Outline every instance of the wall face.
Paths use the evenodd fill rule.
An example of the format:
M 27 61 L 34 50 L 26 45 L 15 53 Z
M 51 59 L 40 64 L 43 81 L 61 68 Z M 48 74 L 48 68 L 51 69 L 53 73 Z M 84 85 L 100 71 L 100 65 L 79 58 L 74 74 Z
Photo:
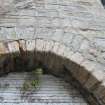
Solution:
M 93 44 L 102 52 L 99 55 L 98 61 L 105 64 L 105 53 L 103 53 L 105 48 L 105 20 L 104 22 L 105 18 L 104 12 L 105 13 L 104 9 L 99 0 L 91 0 L 86 1 L 82 0 L 54 0 L 56 1 L 50 0 L 23 0 L 25 1 L 19 0 L 0 0 L 0 40 L 13 39 L 18 39 L 22 38 L 23 39 L 28 38 L 33 39 L 37 37 L 40 38 L 44 38 L 46 39 L 59 41 L 66 44 L 72 48 L 75 51 L 79 50 L 80 46 L 80 45 L 84 45 L 83 51 L 85 47 L 86 50 L 89 46 L 93 46 Z M 88 51 L 85 51 L 85 55 L 86 53 Z
M 101 93 L 105 92 L 105 81 L 104 83 L 105 77 L 105 24 L 105 11 L 100 1 L 101 0 L 46 0 L 0 0 L 0 41 L 5 40 L 5 41 L 9 40 L 20 39 L 26 39 L 26 41 L 30 39 L 42 38 L 43 40 L 47 40 L 46 45 L 46 46 L 50 46 L 48 48 L 52 45 L 53 47 L 50 48 L 50 51 L 55 53 L 59 55 L 65 56 L 72 61 L 79 65 L 83 66 L 86 70 L 77 70 L 80 72 L 79 76 L 83 74 L 83 78 L 77 78 L 82 84 L 85 77 L 86 81 L 85 87 L 92 91 L 94 90 L 95 95 L 98 96 L 99 94 L 101 100 L 105 103 L 105 95 L 101 95 Z M 5 49 L 4 42 L 0 42 L 0 54 L 4 54 L 7 52 L 3 49 Z M 10 45 L 12 44 L 6 43 L 9 48 L 9 53 L 14 51 L 15 46 L 17 48 L 16 44 Z M 38 46 L 41 51 L 44 45 L 45 45 L 44 41 L 38 41 Z M 89 77 L 87 72 L 89 72 L 94 77 Z M 30 44 L 29 49 L 33 46 Z M 77 75 L 74 77 L 78 77 Z M 72 71 L 75 72 L 77 71 Z M 87 71 L 86 73 L 84 72 Z

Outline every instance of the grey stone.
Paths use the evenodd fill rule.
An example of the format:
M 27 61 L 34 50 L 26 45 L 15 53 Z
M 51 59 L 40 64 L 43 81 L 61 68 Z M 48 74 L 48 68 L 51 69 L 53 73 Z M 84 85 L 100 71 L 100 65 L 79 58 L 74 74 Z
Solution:
M 85 0 L 87 1 L 81 0 L 23 0 L 25 1 L 19 0 L 0 0 L 0 41 L 1 39 L 0 46 L 0 54 L 6 54 L 4 53 L 14 52 L 19 50 L 22 56 L 23 56 L 22 59 L 25 59 L 27 50 L 34 50 L 34 46 L 35 47 L 35 57 L 43 62 L 48 65 L 50 69 L 55 69 L 57 73 L 61 73 L 63 69 L 62 70 L 64 64 L 70 72 L 71 71 L 72 73 L 75 77 L 82 85 L 84 87 L 90 92 L 94 93 L 97 98 L 101 97 L 101 94 L 97 95 L 95 89 L 97 86 L 101 87 L 101 86 L 100 82 L 104 81 L 104 76 L 105 68 L 104 70 L 105 62 L 105 11 L 101 4 L 100 0 Z M 7 41 L 10 40 L 15 40 L 17 39 L 19 44 L 19 48 L 18 49 L 18 45 L 16 41 L 12 43 L 8 42 L 9 50 L 8 52 L 8 49 L 6 45 Z M 48 54 L 44 53 L 42 55 L 42 51 L 49 52 Z M 33 64 L 33 60 L 30 60 L 30 65 Z M 33 41 L 30 39 L 35 39 L 35 46 Z M 93 104 L 94 103 L 92 100 L 90 96 L 89 98 Z M 2 43 L 3 39 L 6 43 Z M 97 67 L 97 65 L 101 65 L 101 67 Z M 49 54 L 52 52 L 54 55 Z M 38 38 L 40 38 L 36 40 L 35 38 Z M 25 39 L 23 40 L 18 40 L 20 39 Z M 25 41 L 28 40 L 29 42 Z M 36 52 L 39 51 L 40 53 Z M 45 60 L 43 59 L 46 58 Z M 98 85 L 96 84 L 99 83 Z M 103 90 L 104 92 L 104 87 Z M 104 98 L 103 94 L 102 95 Z

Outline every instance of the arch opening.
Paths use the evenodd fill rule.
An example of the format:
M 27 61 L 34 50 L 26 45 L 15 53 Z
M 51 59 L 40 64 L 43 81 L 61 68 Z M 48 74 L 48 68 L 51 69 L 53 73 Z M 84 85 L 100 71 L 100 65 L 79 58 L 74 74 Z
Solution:
M 104 44 L 103 36 L 99 35 L 98 31 L 102 31 L 103 34 L 104 25 L 102 25 L 104 18 L 101 18 L 100 15 L 103 17 L 103 13 L 97 0 L 89 1 L 80 0 L 80 1 L 71 0 L 63 1 L 65 0 L 59 1 L 60 0 L 55 1 L 49 0 L 32 0 L 28 1 L 16 0 L 1 0 L 0 5 L 1 9 L 0 14 L 1 14 L 0 19 L 0 39 L 3 40 L 13 39 L 13 41 L 0 42 L 0 74 L 3 75 L 9 72 L 13 72 L 15 66 L 17 71 L 21 71 L 22 68 L 26 68 L 26 72 L 39 66 L 43 68 L 45 72 L 49 72 L 54 75 L 71 80 L 70 83 L 73 83 L 80 91 L 81 89 L 83 94 L 90 103 L 92 105 L 105 105 L 105 69 L 104 65 L 105 61 L 103 53 L 104 52 L 103 48 L 105 47 L 100 44 Z M 41 40 L 34 41 L 34 39 L 30 40 L 24 38 L 32 38 L 41 37 L 49 40 L 49 41 L 41 39 Z M 33 61 L 37 65 L 33 67 L 32 64 L 34 56 L 36 61 Z M 14 39 L 22 38 L 26 40 L 14 40 Z M 58 40 L 68 45 L 68 46 L 61 44 Z M 104 6 L 105 0 L 100 0 Z M 100 14 L 97 14 L 97 11 L 101 11 Z M 90 33 L 94 34 L 93 36 L 88 34 Z M 52 42 L 52 39 L 57 40 Z M 95 36 L 98 34 L 99 37 Z M 101 42 L 100 37 L 102 40 Z
M 92 80 L 96 80 L 98 81 L 91 73 L 82 66 L 79 64 L 65 57 L 63 52 L 65 51 L 64 49 L 59 50 L 60 47 L 61 49 L 61 43 L 53 41 L 55 42 L 51 45 L 52 41 L 49 42 L 51 43 L 47 43 L 50 41 L 48 41 L 41 39 L 36 39 L 34 40 L 18 40 L 6 42 L 2 42 L 1 46 L 0 67 L 0 75 L 8 74 L 10 72 L 21 72 L 22 70 L 25 71 L 29 72 L 34 69 L 38 67 L 44 68 L 43 69 L 45 73 L 48 73 L 58 77 L 62 78 L 66 81 L 70 83 L 76 88 L 80 91 L 90 105 L 104 105 L 102 104 L 104 103 L 100 104 L 100 103 L 96 96 L 91 92 L 98 86 L 99 86 L 100 82 L 96 82 L 92 87 L 86 83 L 90 77 L 91 75 Z M 62 54 L 62 52 L 63 53 L 63 57 Z M 69 52 L 70 54 L 70 49 Z M 64 47 L 63 45 L 62 47 Z
M 59 88 L 62 88 L 64 86 L 66 90 L 68 90 L 69 87 L 69 91 L 68 92 L 70 91 L 74 91 L 74 93 L 71 93 L 71 96 L 69 94 L 70 94 L 70 93 L 67 94 L 67 91 L 65 91 L 65 92 L 67 96 L 65 96 L 66 98 L 64 98 L 65 100 L 62 99 L 62 100 L 60 98 L 62 98 L 63 97 L 61 93 L 61 96 L 58 96 L 59 97 L 58 100 L 53 100 L 53 102 L 49 102 L 52 101 L 52 99 L 50 99 L 50 97 L 48 97 L 49 98 L 49 101 L 48 100 L 45 100 L 43 99 L 38 102 L 45 102 L 46 103 L 46 102 L 52 103 L 52 105 L 53 105 L 53 103 L 58 103 L 59 102 L 59 105 L 60 103 L 63 103 L 64 100 L 64 103 L 66 105 L 66 104 L 69 104 L 70 102 L 76 104 L 80 102 L 81 103 L 81 105 L 83 104 L 83 105 L 85 104 L 88 105 L 89 101 L 87 100 L 87 98 L 86 98 L 88 94 L 86 94 L 86 96 L 84 96 L 84 93 L 88 92 L 84 90 L 84 88 L 81 87 L 81 85 L 78 83 L 77 80 L 74 79 L 74 77 L 72 77 L 72 74 L 66 68 L 63 64 L 60 64 L 60 66 L 57 67 L 56 65 L 57 62 L 56 61 L 54 61 L 55 63 L 51 65 L 48 66 L 44 60 L 45 60 L 45 58 L 43 58 L 45 54 L 46 55 L 49 56 L 50 58 L 55 57 L 55 59 L 60 59 L 60 62 L 59 63 L 64 59 L 59 56 L 55 55 L 55 54 L 50 52 L 49 53 L 45 53 L 45 52 L 39 52 L 39 51 L 36 51 L 36 52 L 25 52 L 26 53 L 26 55 L 24 54 L 24 56 L 20 54 L 17 52 L 16 53 L 10 53 L 10 54 L 3 55 L 0 57 L 0 60 L 1 58 L 5 58 L 5 60 L 3 61 L 3 66 L 0 69 L 2 69 L 3 71 L 0 72 L 0 76 L 1 76 L 1 78 L 4 78 L 3 76 L 5 76 L 5 79 L 8 76 L 9 79 L 9 75 L 14 75 L 15 72 L 15 75 L 17 74 L 18 76 L 23 74 L 24 77 L 26 72 L 27 74 L 29 73 L 29 74 L 32 73 L 33 70 L 37 69 L 37 68 L 42 68 L 43 69 L 43 77 L 42 77 L 43 78 L 43 81 L 42 82 L 46 84 L 46 82 L 52 82 L 52 81 L 56 83 L 57 81 L 60 82 L 62 80 L 62 82 L 59 85 L 62 85 L 62 86 L 59 86 Z M 27 95 L 26 93 L 23 94 L 23 93 L 21 93 L 21 98 L 22 100 L 27 100 L 27 102 L 37 103 L 33 97 L 33 100 L 31 99 L 32 98 L 31 95 Z M 41 92 L 39 92 L 39 91 L 42 91 L 41 89 L 43 89 L 43 85 L 39 91 L 36 89 L 36 91 L 38 91 L 39 94 L 41 94 Z M 72 102 L 71 102 L 71 100 L 68 100 L 66 98 L 69 98 L 70 97 L 70 98 L 73 98 L 74 97 L 74 99 L 72 99 Z M 35 56 L 32 58 L 32 55 L 33 53 L 36 53 L 36 57 Z M 31 77 L 32 75 L 30 75 L 30 78 L 28 76 L 29 80 L 31 80 Z M 31 64 L 30 64 L 30 60 L 32 60 L 33 59 L 33 62 L 31 62 Z M 54 81 L 56 77 L 57 80 L 56 81 Z M 66 82 L 63 85 L 62 82 Z M 55 87 L 54 89 L 56 89 L 56 85 L 54 85 Z M 83 91 L 80 91 L 79 89 L 82 88 L 81 90 Z M 49 85 L 51 85 L 52 86 L 52 84 L 49 83 Z M 61 92 L 62 93 L 59 89 L 58 92 Z M 43 58 L 43 61 L 41 60 Z M 15 79 L 15 76 L 14 76 L 14 79 Z M 53 79 L 50 81 L 50 79 Z M 49 78 L 49 80 L 47 80 Z M 44 82 L 46 80 L 46 82 Z M 51 89 L 51 87 L 49 89 Z M 67 97 L 69 95 L 69 97 Z M 77 98 L 76 100 L 75 98 Z M 47 60 L 50 61 L 47 59 Z M 51 77 L 54 76 L 54 77 Z M 19 80 L 18 80 L 19 83 Z M 23 84 L 25 83 L 26 81 Z M 35 92 L 32 92 L 35 93 Z M 64 91 L 63 92 L 64 93 Z M 82 94 L 82 96 L 81 95 Z
M 101 2 L 105 9 L 105 0 L 101 0 Z

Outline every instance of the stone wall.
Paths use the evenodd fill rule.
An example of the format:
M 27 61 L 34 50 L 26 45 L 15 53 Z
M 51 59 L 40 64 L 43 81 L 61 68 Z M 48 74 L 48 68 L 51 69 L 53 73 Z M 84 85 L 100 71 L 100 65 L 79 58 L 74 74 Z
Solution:
M 37 51 L 41 51 L 47 48 L 48 52 L 50 47 L 50 52 L 63 57 L 70 60 L 66 60 L 68 61 L 63 60 L 63 64 L 61 62 L 60 66 L 58 60 L 58 64 L 56 64 L 55 68 L 58 67 L 56 70 L 63 65 L 69 70 L 72 74 L 79 82 L 84 87 L 98 99 L 101 104 L 104 105 L 105 103 L 105 34 L 105 12 L 104 8 L 101 3 L 100 0 L 85 0 L 87 1 L 81 0 L 23 0 L 25 1 L 19 0 L 0 0 L 0 41 L 1 39 L 0 46 L 0 54 L 8 54 L 18 51 L 20 51 L 19 42 L 14 40 L 25 39 L 21 42 L 20 46 L 24 43 L 26 43 L 27 48 L 28 50 L 32 50 L 34 45 L 36 45 L 33 41 L 31 43 L 27 41 L 29 40 L 35 40 L 37 39 Z M 54 56 L 54 60 L 48 63 L 54 64 L 54 62 L 58 59 Z M 3 62 L 4 64 L 4 57 L 2 58 L 1 56 L 1 66 Z M 24 52 L 27 49 L 21 46 Z M 74 63 L 70 63 L 69 61 L 73 62 Z M 12 64 L 10 68 L 12 69 Z M 11 41 L 13 42 L 11 45 Z M 48 68 L 52 68 L 52 66 L 50 67 Z M 40 55 L 39 58 L 37 59 L 40 59 Z M 51 60 L 51 55 L 50 58 Z M 51 64 L 46 64 L 49 65 Z

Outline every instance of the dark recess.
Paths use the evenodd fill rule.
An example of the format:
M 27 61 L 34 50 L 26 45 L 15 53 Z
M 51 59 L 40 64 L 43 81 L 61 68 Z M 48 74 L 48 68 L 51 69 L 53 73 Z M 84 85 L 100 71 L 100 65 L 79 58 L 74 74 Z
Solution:
M 101 0 L 102 5 L 105 7 L 105 0 Z

